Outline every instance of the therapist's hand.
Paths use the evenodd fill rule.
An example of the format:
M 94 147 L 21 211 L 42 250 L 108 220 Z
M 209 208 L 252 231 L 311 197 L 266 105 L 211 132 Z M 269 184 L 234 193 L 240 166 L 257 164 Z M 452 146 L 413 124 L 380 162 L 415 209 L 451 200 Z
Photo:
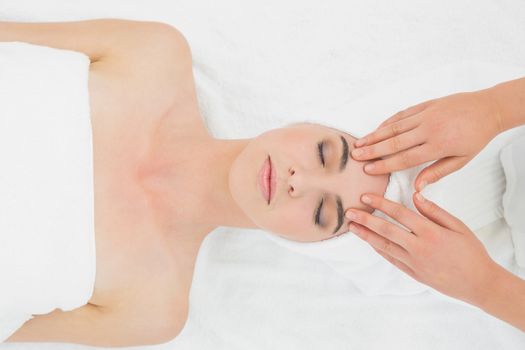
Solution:
M 397 267 L 418 281 L 454 298 L 460 299 L 475 305 L 481 305 L 486 297 L 485 293 L 501 269 L 490 257 L 482 244 L 472 232 L 458 219 L 427 199 L 418 200 L 414 193 L 414 204 L 422 216 L 397 203 L 376 195 L 367 194 L 362 197 L 363 203 L 384 213 L 403 225 L 406 229 L 361 210 L 349 209 L 346 213 L 350 221 L 349 230 L 368 243 L 380 254 Z M 353 217 L 348 214 L 353 213 Z
M 436 182 L 441 178 L 461 168 L 473 158 L 493 138 L 502 130 L 500 116 L 491 89 L 472 92 L 460 93 L 428 101 L 409 108 L 396 114 L 385 121 L 373 132 L 355 142 L 356 149 L 351 153 L 354 159 L 363 161 L 375 159 L 365 167 L 365 171 L 370 174 L 383 174 L 412 167 L 429 161 L 438 160 L 422 170 L 415 180 L 416 190 L 421 191 L 424 186 Z M 386 159 L 374 160 L 380 157 Z

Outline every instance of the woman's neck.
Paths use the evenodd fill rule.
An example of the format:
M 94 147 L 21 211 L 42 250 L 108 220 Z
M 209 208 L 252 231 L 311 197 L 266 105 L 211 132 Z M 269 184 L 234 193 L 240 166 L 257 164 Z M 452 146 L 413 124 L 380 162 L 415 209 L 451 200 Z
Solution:
M 219 140 L 208 136 L 198 140 L 175 140 L 170 144 L 164 144 L 162 155 L 154 156 L 142 173 L 143 187 L 149 196 L 152 210 L 157 216 L 157 221 L 162 231 L 170 233 L 192 234 L 192 232 L 201 232 L 205 234 L 219 226 L 226 226 L 250 228 L 256 227 L 238 206 L 231 196 L 228 183 L 229 171 L 232 163 L 249 141 L 249 139 L 229 140 Z

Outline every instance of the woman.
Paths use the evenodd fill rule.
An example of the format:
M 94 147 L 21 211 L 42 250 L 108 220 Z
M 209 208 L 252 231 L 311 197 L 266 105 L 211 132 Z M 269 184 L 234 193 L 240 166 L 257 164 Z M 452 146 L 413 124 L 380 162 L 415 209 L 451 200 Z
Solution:
M 20 41 L 83 52 L 91 59 L 89 82 L 93 139 L 96 253 L 97 269 L 93 295 L 86 306 L 68 312 L 56 311 L 30 320 L 7 341 L 42 341 L 79 343 L 98 346 L 127 346 L 160 343 L 173 339 L 183 329 L 188 313 L 188 298 L 196 255 L 203 238 L 217 226 L 260 227 L 292 240 L 311 241 L 327 239 L 346 232 L 349 221 L 344 219 L 344 208 L 363 209 L 351 220 L 365 225 L 372 206 L 396 217 L 392 202 L 377 206 L 377 199 L 384 195 L 389 175 L 368 175 L 362 170 L 365 162 L 348 159 L 355 140 L 350 135 L 317 125 L 303 124 L 270 131 L 252 140 L 216 140 L 207 133 L 198 110 L 191 68 L 191 53 L 182 35 L 172 27 L 160 23 L 117 20 L 93 20 L 67 23 L 0 23 L 0 41 Z M 415 204 L 430 220 L 439 222 L 430 207 Z M 372 203 L 361 203 L 359 199 L 364 192 L 377 195 Z M 381 255 L 383 246 L 375 244 Z
M 89 88 L 92 127 L 95 204 L 96 276 L 92 295 L 87 305 L 68 312 L 56 310 L 47 315 L 35 316 L 9 338 L 8 342 L 68 342 L 99 346 L 132 346 L 166 342 L 177 336 L 184 326 L 188 313 L 188 299 L 195 261 L 202 239 L 217 226 L 258 227 L 272 231 L 292 240 L 311 241 L 327 239 L 348 231 L 343 208 L 351 207 L 372 210 L 358 201 L 364 191 L 383 195 L 389 176 L 371 176 L 363 172 L 364 163 L 349 160 L 355 139 L 349 135 L 330 128 L 309 124 L 294 125 L 265 133 L 254 139 L 234 140 L 219 140 L 209 136 L 199 113 L 192 74 L 191 55 L 187 42 L 176 29 L 161 23 L 106 19 L 65 23 L 0 23 L 0 41 L 18 41 L 81 52 L 90 57 Z

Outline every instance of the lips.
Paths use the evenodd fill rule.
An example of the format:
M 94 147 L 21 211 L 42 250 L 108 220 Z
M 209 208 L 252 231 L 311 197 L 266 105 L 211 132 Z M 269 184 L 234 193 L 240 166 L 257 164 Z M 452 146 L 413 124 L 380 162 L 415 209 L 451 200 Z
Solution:
M 271 161 L 271 158 L 268 156 L 265 160 L 258 174 L 258 182 L 261 193 L 265 201 L 269 204 L 274 196 L 276 187 L 276 171 Z

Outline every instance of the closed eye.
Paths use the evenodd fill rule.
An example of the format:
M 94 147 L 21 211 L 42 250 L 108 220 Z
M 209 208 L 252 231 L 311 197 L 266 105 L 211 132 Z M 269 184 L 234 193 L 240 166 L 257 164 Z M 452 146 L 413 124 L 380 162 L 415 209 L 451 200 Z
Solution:
M 317 144 L 319 159 L 320 157 L 320 161 L 323 167 L 325 167 L 324 151 L 324 147 L 325 143 L 326 142 L 322 141 Z

